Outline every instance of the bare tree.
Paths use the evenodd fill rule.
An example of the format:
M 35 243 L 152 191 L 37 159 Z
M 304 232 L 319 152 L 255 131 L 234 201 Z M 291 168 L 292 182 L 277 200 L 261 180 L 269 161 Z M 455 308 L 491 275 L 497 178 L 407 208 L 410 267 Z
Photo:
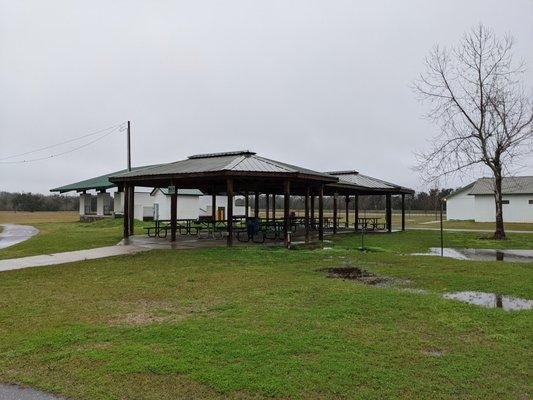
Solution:
M 418 162 L 417 168 L 426 180 L 430 181 L 482 165 L 490 169 L 494 178 L 494 192 L 496 215 L 495 239 L 505 239 L 502 204 L 502 176 L 516 167 L 521 156 L 531 153 L 533 145 L 533 103 L 520 78 L 524 71 L 524 63 L 514 63 L 512 51 L 514 40 L 509 35 L 499 39 L 491 30 L 481 24 L 464 35 L 459 45 L 448 49 L 435 46 L 426 59 L 426 69 L 413 86 L 420 99 L 431 106 L 426 116 L 441 127 L 441 133 L 433 138 L 431 151 L 417 154 Z

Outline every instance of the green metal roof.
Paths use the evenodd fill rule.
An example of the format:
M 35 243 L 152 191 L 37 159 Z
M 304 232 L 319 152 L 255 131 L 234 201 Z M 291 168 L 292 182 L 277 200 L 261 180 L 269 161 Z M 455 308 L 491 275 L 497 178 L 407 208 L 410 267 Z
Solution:
M 111 188 L 118 186 L 117 185 L 109 181 L 108 177 L 123 173 L 128 172 L 127 168 L 122 170 L 118 171 L 85 180 L 78 182 L 55 188 L 49 190 L 52 192 L 56 192 L 63 193 L 71 191 L 98 190 L 103 190 Z M 133 171 L 144 168 L 156 166 L 155 165 L 151 165 L 149 166 L 132 167 L 131 170 Z

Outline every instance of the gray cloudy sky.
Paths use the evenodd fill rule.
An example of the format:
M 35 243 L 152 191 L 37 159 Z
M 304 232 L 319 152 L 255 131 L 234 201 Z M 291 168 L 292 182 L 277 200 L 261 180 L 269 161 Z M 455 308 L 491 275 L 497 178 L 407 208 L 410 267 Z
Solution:
M 527 85 L 533 86 L 533 0 L 360 1 L 292 0 L 108 1 L 0 0 L 0 158 L 52 144 L 130 119 L 132 123 L 134 165 L 180 160 L 190 154 L 248 148 L 265 156 L 319 170 L 350 169 L 416 188 L 423 187 L 411 168 L 414 163 L 413 150 L 423 148 L 438 129 L 420 118 L 423 110 L 408 87 L 423 67 L 423 58 L 434 44 L 456 44 L 463 32 L 481 21 L 499 34 L 510 33 L 517 38 L 515 54 L 528 62 Z M 0 190 L 47 192 L 50 188 L 123 168 L 125 164 L 125 135 L 114 134 L 88 148 L 55 159 L 25 164 L 0 164 Z M 533 174 L 533 159 L 528 159 L 523 174 Z

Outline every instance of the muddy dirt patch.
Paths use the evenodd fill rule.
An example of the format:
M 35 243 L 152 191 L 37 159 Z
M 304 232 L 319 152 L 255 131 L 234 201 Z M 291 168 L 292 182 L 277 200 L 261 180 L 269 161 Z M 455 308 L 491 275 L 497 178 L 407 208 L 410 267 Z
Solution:
M 364 283 L 368 285 L 389 285 L 393 283 L 393 279 L 385 277 L 381 277 L 376 275 L 375 274 L 360 268 L 352 266 L 344 266 L 338 267 L 325 268 L 321 270 L 327 272 L 327 276 L 331 278 L 339 278 L 345 280 L 353 280 L 358 281 Z

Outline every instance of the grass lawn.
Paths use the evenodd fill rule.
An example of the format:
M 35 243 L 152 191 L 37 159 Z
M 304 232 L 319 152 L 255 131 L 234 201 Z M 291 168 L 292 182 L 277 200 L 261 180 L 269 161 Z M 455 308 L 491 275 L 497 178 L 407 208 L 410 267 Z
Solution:
M 12 212 L 0 211 L 0 223 L 30 224 L 40 230 L 39 234 L 27 241 L 11 247 L 0 250 L 0 259 L 15 258 L 34 255 L 44 254 L 114 245 L 122 239 L 122 219 L 108 219 L 91 223 L 80 223 L 78 212 Z M 495 247 L 508 246 L 520 248 L 533 247 L 528 242 L 530 237 L 513 234 L 508 234 L 512 238 L 524 238 L 519 241 L 515 240 L 499 243 L 492 243 L 485 241 L 478 243 L 474 243 L 474 247 Z M 413 214 L 406 217 L 407 227 L 413 228 L 420 227 L 425 228 L 438 227 L 438 224 L 431 223 L 434 219 L 433 214 Z M 445 228 L 492 229 L 492 224 L 484 224 L 467 221 L 446 221 Z M 439 241 L 434 239 L 434 234 L 428 233 L 420 244 L 419 249 L 438 245 Z M 533 224 L 508 224 L 506 229 L 527 230 L 533 230 Z M 149 222 L 142 223 L 136 220 L 136 234 L 143 234 L 142 226 L 152 224 Z M 400 223 L 400 216 L 393 213 L 393 226 L 398 227 Z M 374 216 L 383 217 L 382 214 L 368 212 L 366 216 Z M 461 240 L 455 241 L 461 245 Z M 460 234 L 453 237 L 460 238 Z M 463 245 L 459 247 L 470 247 Z M 478 237 L 484 234 L 477 234 Z
M 315 399 L 337 398 L 362 399 L 526 399 L 531 397 L 533 311 L 509 312 L 478 307 L 443 299 L 440 293 L 453 290 L 482 290 L 533 299 L 533 264 L 477 262 L 404 255 L 438 245 L 438 232 L 412 231 L 387 235 L 367 235 L 367 245 L 380 250 L 364 254 L 352 249 L 360 243 L 354 235 L 337 237 L 330 250 L 289 250 L 259 246 L 178 251 L 157 251 L 91 261 L 0 273 L 0 381 L 24 384 L 79 399 L 274 398 Z M 397 286 L 382 288 L 327 277 L 321 268 L 347 263 L 399 279 Z M 447 234 L 447 243 L 469 247 L 495 247 L 474 233 Z M 497 244 L 508 247 L 531 247 L 532 236 L 513 235 L 510 240 Z M 430 293 L 420 294 L 399 290 L 403 287 L 428 289 Z
M 110 219 L 91 223 L 71 222 L 54 222 L 32 223 L 31 225 L 39 229 L 39 234 L 25 241 L 13 246 L 0 250 L 0 259 L 14 258 L 42 254 L 49 254 L 59 252 L 92 248 L 117 244 L 121 239 L 122 233 L 121 229 L 123 221 Z

